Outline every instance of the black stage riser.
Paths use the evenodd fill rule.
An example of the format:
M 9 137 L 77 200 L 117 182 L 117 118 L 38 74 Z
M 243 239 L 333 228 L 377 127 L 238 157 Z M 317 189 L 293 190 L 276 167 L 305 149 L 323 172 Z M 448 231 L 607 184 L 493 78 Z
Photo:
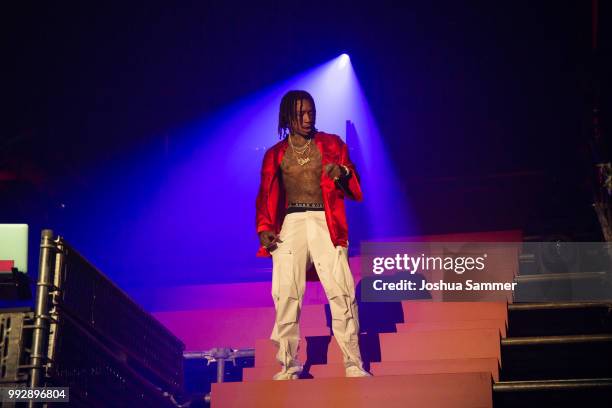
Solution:
M 612 397 L 612 387 L 572 389 L 559 389 L 540 391 L 515 391 L 493 392 L 493 408 L 540 407 L 544 408 L 548 407 L 563 408 L 568 407 L 609 408 Z
M 508 337 L 537 336 L 565 335 L 582 334 L 612 334 L 612 314 L 609 306 L 603 305 L 594 307 L 583 307 L 533 310 L 513 310 L 510 308 L 508 316 Z

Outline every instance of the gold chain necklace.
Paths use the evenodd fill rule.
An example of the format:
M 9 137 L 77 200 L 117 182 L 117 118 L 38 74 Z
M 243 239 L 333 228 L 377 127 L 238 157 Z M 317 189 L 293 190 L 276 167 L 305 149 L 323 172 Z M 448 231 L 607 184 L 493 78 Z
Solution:
M 308 157 L 310 150 L 310 144 L 312 139 L 308 139 L 307 143 L 304 146 L 297 148 L 294 146 L 289 135 L 288 139 L 296 160 L 301 167 L 310 161 L 310 157 Z

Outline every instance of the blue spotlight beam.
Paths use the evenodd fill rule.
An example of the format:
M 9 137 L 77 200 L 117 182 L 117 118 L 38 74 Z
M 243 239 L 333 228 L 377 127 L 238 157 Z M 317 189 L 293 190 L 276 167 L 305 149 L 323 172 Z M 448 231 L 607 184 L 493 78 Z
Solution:
M 125 261 L 112 269 L 130 274 L 134 285 L 139 281 L 167 284 L 241 281 L 267 279 L 269 261 L 254 258 L 258 240 L 254 228 L 255 210 L 254 202 L 259 182 L 260 167 L 265 150 L 279 140 L 276 131 L 279 101 L 288 89 L 306 89 L 312 94 L 317 105 L 317 128 L 346 137 L 346 120 L 353 122 L 361 154 L 360 173 L 365 196 L 364 207 L 369 219 L 364 222 L 367 228 L 354 227 L 363 234 L 357 240 L 397 233 L 406 227 L 409 209 L 390 165 L 381 136 L 347 55 L 344 54 L 322 65 L 236 103 L 201 123 L 176 135 L 172 139 L 190 140 L 192 148 L 170 165 L 168 175 L 158 184 L 155 199 L 140 204 L 141 209 L 130 223 L 129 232 L 114 248 L 117 258 Z M 362 222 L 357 216 L 348 221 L 353 225 Z

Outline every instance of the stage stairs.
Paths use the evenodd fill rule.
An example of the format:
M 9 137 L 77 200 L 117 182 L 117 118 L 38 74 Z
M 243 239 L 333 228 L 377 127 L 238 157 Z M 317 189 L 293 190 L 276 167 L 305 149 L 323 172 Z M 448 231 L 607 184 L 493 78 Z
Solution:
M 361 345 L 366 368 L 375 376 L 370 378 L 345 378 L 340 350 L 330 332 L 330 310 L 319 284 L 309 282 L 300 319 L 303 339 L 299 357 L 306 364 L 302 379 L 294 381 L 271 381 L 272 376 L 279 370 L 273 345 L 268 338 L 274 318 L 274 309 L 269 305 L 269 282 L 210 288 L 207 296 L 189 297 L 215 304 L 206 308 L 160 311 L 154 315 L 183 341 L 187 350 L 206 350 L 225 345 L 238 349 L 254 349 L 255 358 L 243 365 L 233 365 L 240 370 L 237 382 L 213 383 L 210 389 L 211 407 L 379 407 L 506 407 L 553 406 L 612 407 L 612 302 L 598 301 L 570 303 L 541 299 L 537 303 L 477 302 L 444 302 L 424 300 L 382 303 L 360 303 Z M 536 271 L 530 272 L 521 260 L 521 273 L 515 274 L 518 280 L 526 280 L 521 295 L 539 294 L 556 286 L 548 281 L 561 282 L 560 291 L 566 290 L 564 281 L 576 279 L 572 274 L 557 275 Z M 232 299 L 245 299 L 245 307 L 225 307 L 215 294 L 232 293 Z M 503 239 L 478 236 L 475 242 L 521 241 L 511 234 Z M 589 289 L 602 285 L 602 276 L 589 276 Z M 351 263 L 352 270 L 358 271 L 359 262 Z M 463 235 L 455 238 L 459 241 L 471 241 Z M 454 241 L 445 236 L 442 241 Z M 607 285 L 604 294 L 610 293 Z
M 320 334 L 312 327 L 308 330 L 312 334 L 303 339 L 300 357 L 305 363 L 303 379 L 295 381 L 272 381 L 271 376 L 280 369 L 274 359 L 275 351 L 273 344 L 266 338 L 255 341 L 255 367 L 243 369 L 243 382 L 212 384 L 211 407 L 369 407 L 384 404 L 385 408 L 413 406 L 426 407 L 492 407 L 492 382 L 498 380 L 501 354 L 500 340 L 506 337 L 507 317 L 507 303 L 406 301 L 401 303 L 404 321 L 396 324 L 396 333 L 364 333 L 361 338 L 362 351 L 366 366 L 375 376 L 370 378 L 345 378 L 341 354 L 327 327 L 322 327 Z M 325 315 L 324 305 L 320 305 L 320 314 Z
M 340 350 L 326 328 L 308 328 L 299 357 L 306 363 L 302 381 L 275 381 L 269 380 L 279 367 L 274 359 L 275 350 L 268 338 L 256 341 L 254 367 L 243 369 L 243 382 L 212 384 L 212 407 L 312 407 L 368 407 L 383 404 L 387 407 L 441 407 L 608 406 L 612 396 L 612 335 L 610 319 L 610 304 L 598 302 L 521 304 L 507 305 L 502 303 L 406 301 L 401 304 L 405 322 L 397 322 L 395 333 L 363 333 L 361 341 L 366 366 L 375 376 L 371 378 L 345 378 Z

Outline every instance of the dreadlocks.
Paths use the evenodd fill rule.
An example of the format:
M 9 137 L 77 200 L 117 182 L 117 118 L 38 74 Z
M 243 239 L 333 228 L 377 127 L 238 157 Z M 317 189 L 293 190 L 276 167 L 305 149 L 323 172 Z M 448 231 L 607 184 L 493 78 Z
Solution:
M 291 132 L 291 122 L 297 120 L 296 108 L 298 100 L 308 100 L 312 105 L 314 110 L 315 106 L 313 97 L 308 92 L 301 90 L 291 90 L 285 94 L 281 100 L 279 112 L 278 130 L 279 138 L 284 138 Z M 317 130 L 313 126 L 313 130 Z

